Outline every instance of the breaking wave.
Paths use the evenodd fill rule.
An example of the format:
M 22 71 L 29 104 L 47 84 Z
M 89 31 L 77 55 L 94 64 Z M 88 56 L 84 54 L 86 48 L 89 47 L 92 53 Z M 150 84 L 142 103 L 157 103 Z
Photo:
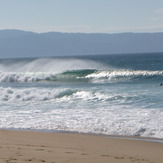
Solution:
M 87 82 L 94 83 L 113 82 L 137 80 L 150 79 L 159 78 L 163 78 L 163 71 L 138 70 L 126 69 L 121 69 L 117 67 L 114 67 L 109 64 L 104 64 L 104 63 L 87 59 L 65 58 L 39 58 L 37 59 L 18 59 L 4 60 L 0 60 L 0 83 L 4 82 L 6 83 L 17 82 L 21 83 L 28 82 L 67 82 L 71 83 L 78 82 Z
M 135 80 L 141 80 L 146 79 L 151 80 L 157 78 L 163 78 L 163 71 L 152 71 L 132 70 L 104 70 L 88 69 L 85 69 L 81 70 L 72 70 L 59 73 L 51 72 L 1 72 L 0 75 L 0 83 L 4 82 L 8 83 L 13 82 L 67 82 L 71 83 L 76 82 L 94 82 L 98 83 L 103 82 L 114 82 Z
M 66 101 L 75 100 L 94 101 L 94 102 L 103 101 L 108 101 L 112 102 L 119 101 L 125 101 L 133 99 L 133 100 L 137 98 L 135 95 L 115 94 L 110 94 L 90 91 L 86 91 L 74 89 L 59 89 L 37 88 L 25 88 L 21 89 L 17 88 L 13 88 L 7 87 L 8 88 L 2 87 L 0 87 L 0 101 L 5 101 L 9 102 L 22 101 L 30 102 L 31 101 L 35 102 L 42 101 L 54 101 L 61 100 Z
M 151 80 L 157 78 L 163 78 L 163 71 L 153 71 L 137 70 L 110 70 L 106 71 L 97 71 L 93 73 L 86 76 L 85 78 L 92 79 L 94 81 L 98 82 L 98 80 L 104 80 L 105 82 L 110 81 L 128 81 L 148 79 Z

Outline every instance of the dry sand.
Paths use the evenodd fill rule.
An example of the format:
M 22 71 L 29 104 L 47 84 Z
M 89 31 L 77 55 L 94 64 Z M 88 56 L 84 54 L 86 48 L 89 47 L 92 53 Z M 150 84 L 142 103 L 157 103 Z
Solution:
M 92 163 L 163 163 L 163 144 L 143 141 L 113 138 L 110 138 L 102 136 L 82 135 L 78 134 L 58 133 L 32 132 L 34 131 L 16 131 L 0 130 L 0 163 L 31 163 L 29 162 L 38 163 Z

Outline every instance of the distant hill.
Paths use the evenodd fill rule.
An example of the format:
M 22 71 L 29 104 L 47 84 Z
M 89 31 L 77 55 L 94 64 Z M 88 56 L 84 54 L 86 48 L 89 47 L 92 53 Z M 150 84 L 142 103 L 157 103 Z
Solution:
M 80 55 L 104 54 L 127 53 L 132 53 L 155 52 L 163 52 L 163 33 L 129 33 L 111 34 L 91 33 L 93 34 L 75 33 L 64 33 L 54 32 L 44 33 L 38 34 L 38 33 L 22 31 L 18 30 L 0 30 L 0 58 L 27 57 L 33 57 L 56 56 Z

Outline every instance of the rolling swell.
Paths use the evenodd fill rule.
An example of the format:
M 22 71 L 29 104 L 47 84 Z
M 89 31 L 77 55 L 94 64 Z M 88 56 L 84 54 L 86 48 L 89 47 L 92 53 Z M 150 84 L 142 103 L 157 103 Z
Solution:
M 0 82 L 3 83 L 20 82 L 18 83 L 31 82 L 54 82 L 73 83 L 80 83 L 84 82 L 95 83 L 121 82 L 126 81 L 131 82 L 137 80 L 135 81 L 150 80 L 148 81 L 163 79 L 163 71 L 159 71 L 131 70 L 107 70 L 87 69 L 84 69 L 80 70 L 73 70 L 65 71 L 60 73 L 46 72 L 1 72 L 0 75 Z

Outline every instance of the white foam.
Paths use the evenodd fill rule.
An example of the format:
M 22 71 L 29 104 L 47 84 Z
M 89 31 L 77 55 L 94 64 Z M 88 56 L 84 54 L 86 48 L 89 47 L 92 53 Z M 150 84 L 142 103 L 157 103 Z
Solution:
M 136 76 L 134 77 L 139 76 L 152 76 L 159 75 L 163 76 L 163 71 L 150 71 L 134 70 L 113 70 L 109 71 L 99 71 L 88 75 L 84 78 L 107 78 L 111 80 L 112 79 L 118 77 L 125 77 Z
M 114 135 L 132 135 L 148 137 L 154 137 L 163 138 L 163 111 L 161 108 L 149 109 L 143 109 L 138 106 L 134 106 L 132 100 L 136 99 L 137 100 L 142 99 L 139 94 L 125 93 L 118 94 L 114 93 L 109 93 L 97 91 L 79 90 L 71 90 L 63 88 L 12 88 L 0 87 L 0 128 L 14 128 L 37 129 L 62 130 L 67 131 L 73 131 L 89 133 L 96 133 Z M 131 101 L 132 102 L 131 106 L 126 103 Z
M 9 101 L 11 102 L 16 101 L 14 102 L 19 101 L 43 101 L 55 99 L 55 95 L 56 97 L 60 91 L 61 90 L 49 89 L 39 89 L 33 88 L 27 89 L 29 88 L 21 89 L 11 88 L 7 88 L 1 87 L 0 90 L 0 101 Z M 61 91 L 63 91 L 62 89 Z
M 36 101 L 34 102 L 41 101 L 46 101 L 50 100 L 61 101 L 68 101 L 72 100 L 72 101 L 76 100 L 89 101 L 95 101 L 93 102 L 102 101 L 113 101 L 127 100 L 130 96 L 131 95 L 119 94 L 109 94 L 97 92 L 85 91 L 79 89 L 79 90 L 68 89 L 64 88 L 22 88 L 0 87 L 0 101 L 7 101 L 11 102 L 22 101 Z M 133 94 L 132 97 L 134 97 Z
M 34 82 L 42 80 L 45 80 L 47 78 L 55 75 L 55 73 L 51 73 L 37 72 L 1 72 L 0 75 L 0 82 L 8 82 L 6 83 L 11 82 Z
M 18 111 L 12 110 L 2 111 L 0 118 L 1 123 L 0 124 L 0 128 L 18 128 L 39 129 L 60 130 L 69 131 L 73 131 L 89 133 L 96 133 L 114 135 L 126 135 L 150 137 L 154 137 L 163 138 L 163 110 L 154 110 L 128 109 L 116 108 L 118 109 L 108 107 L 104 109 L 100 108 L 96 109 L 85 109 L 79 108 L 73 109 L 69 108 L 65 109 L 54 108 L 57 107 L 54 103 L 49 105 L 46 103 L 42 103 L 41 105 L 32 105 L 32 108 L 28 107 L 23 110 L 25 111 Z M 52 107 L 52 104 L 54 109 L 45 110 L 40 107 L 48 107 L 46 108 Z M 33 109 L 36 107 L 37 106 L 37 109 Z

